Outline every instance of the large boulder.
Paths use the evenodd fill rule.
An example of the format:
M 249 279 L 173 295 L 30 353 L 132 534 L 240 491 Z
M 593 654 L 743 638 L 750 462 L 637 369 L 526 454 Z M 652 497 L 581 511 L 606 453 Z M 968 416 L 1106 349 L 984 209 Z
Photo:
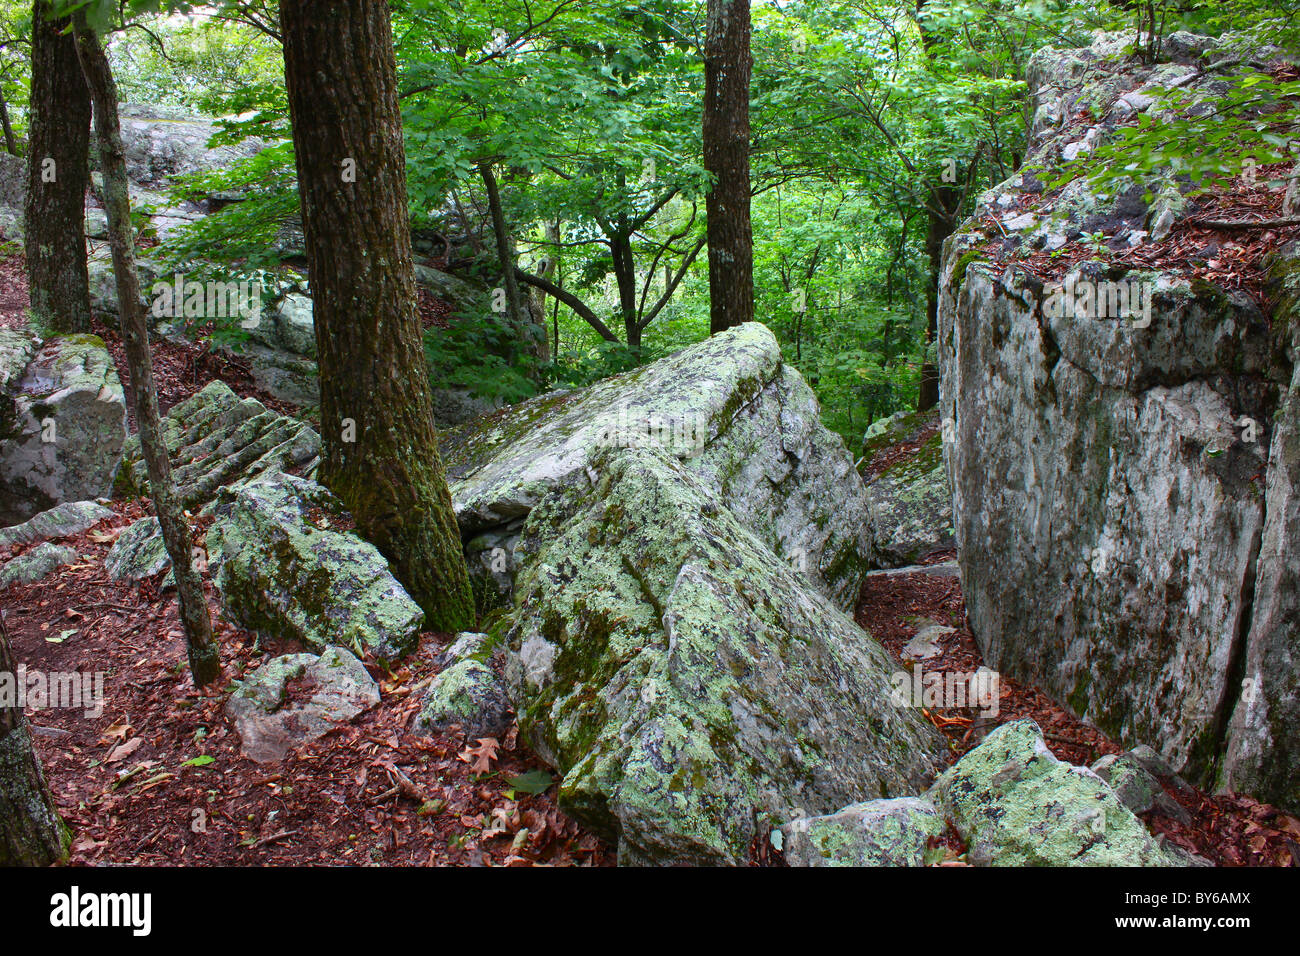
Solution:
M 919 413 L 901 413 L 872 425 L 865 436 L 859 468 L 864 477 L 870 504 L 873 540 L 879 564 L 889 567 L 901 567 L 915 564 L 931 555 L 954 548 L 952 498 L 943 461 L 940 427 L 937 410 Z
M 75 549 L 46 542 L 42 542 L 6 562 L 0 569 L 0 589 L 15 584 L 30 584 L 41 580 L 59 568 L 79 560 L 79 556 Z
M 882 648 L 821 592 L 816 577 L 798 570 L 752 529 L 752 511 L 733 511 L 716 475 L 682 461 L 645 437 L 641 447 L 609 447 L 583 455 L 580 478 L 539 498 L 523 526 L 516 610 L 501 624 L 508 646 L 507 675 L 522 734 L 562 775 L 559 805 L 618 844 L 620 862 L 743 863 L 760 821 L 789 819 L 795 809 L 820 814 L 866 797 L 915 793 L 940 764 L 948 746 L 940 734 L 913 710 L 893 705 L 890 693 L 891 662 Z
M 412 650 L 418 640 L 423 613 L 388 570 L 387 562 L 375 547 L 347 529 L 351 519 L 333 494 L 314 482 L 281 473 L 272 473 L 222 489 L 209 511 L 215 516 L 205 540 L 213 579 L 227 613 L 242 626 L 260 633 L 297 641 L 317 651 L 333 645 L 352 648 L 359 656 L 369 651 L 379 658 L 394 659 Z
M 178 176 L 225 167 L 240 159 L 255 155 L 265 144 L 256 138 L 244 140 L 237 145 L 210 147 L 209 142 L 219 129 L 215 121 L 178 108 L 149 104 L 124 104 L 119 109 L 128 177 L 133 183 L 161 188 L 167 186 Z
M 455 508 L 481 594 L 501 600 L 516 568 L 514 541 L 524 517 L 551 492 L 589 484 L 589 467 L 596 453 L 650 436 L 683 462 L 775 554 L 803 570 L 812 586 L 845 610 L 853 605 L 871 557 L 866 492 L 841 439 L 821 425 L 816 398 L 797 371 L 783 362 L 775 336 L 759 323 L 749 323 L 690 347 L 646 367 L 602 381 L 582 391 L 551 393 L 444 432 L 440 439 Z
M 1064 160 L 1087 153 L 1119 124 L 1155 107 L 1151 87 L 1174 84 L 1209 97 L 1221 88 L 1225 66 L 1206 68 L 1190 59 L 1219 60 L 1213 39 L 1174 45 L 1174 61 L 1146 67 L 1122 53 L 1120 38 L 1103 36 L 1090 50 L 1041 50 L 1029 67 L 1036 111 L 1026 169 L 981 198 L 976 214 L 944 247 L 939 315 L 945 459 L 953 490 L 956 538 L 970 625 L 988 664 L 1016 678 L 1033 682 L 1120 742 L 1158 741 L 1165 758 L 1202 784 L 1219 781 L 1230 720 L 1256 685 L 1272 695 L 1268 719 L 1243 711 L 1231 734 L 1246 734 L 1237 778 L 1280 800 L 1294 774 L 1295 709 L 1284 701 L 1297 682 L 1294 605 L 1285 556 L 1300 547 L 1300 526 L 1285 516 L 1295 457 L 1284 450 L 1288 413 L 1278 398 L 1292 383 L 1292 361 L 1276 332 L 1292 323 L 1267 316 L 1246 293 L 1173 273 L 1132 270 L 1113 261 L 1125 251 L 1169 230 L 1183 215 L 1177 182 L 1155 189 L 1149 205 L 1141 187 L 1110 197 L 1093 195 L 1083 179 L 1051 193 L 1042 184 Z M 1059 259 L 1041 255 L 1100 231 L 1107 235 L 1106 248 Z M 1270 660 L 1262 683 L 1243 684 L 1251 646 Z M 1273 544 L 1260 547 L 1267 528 Z
M 40 345 L 24 332 L 0 329 L 0 524 L 17 524 L 59 503 L 104 497 L 111 491 L 121 458 L 127 423 L 123 390 L 112 359 L 101 339 L 92 335 L 70 335 L 53 338 Z

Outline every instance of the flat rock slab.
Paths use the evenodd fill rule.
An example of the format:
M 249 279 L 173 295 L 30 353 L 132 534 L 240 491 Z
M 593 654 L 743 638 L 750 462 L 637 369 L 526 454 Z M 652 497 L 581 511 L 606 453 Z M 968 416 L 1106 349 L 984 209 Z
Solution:
M 24 523 L 0 529 L 0 550 L 19 544 L 26 544 L 57 539 L 82 533 L 100 522 L 115 515 L 111 509 L 95 501 L 64 502 L 36 515 Z
M 292 751 L 314 740 L 378 703 L 380 696 L 378 686 L 358 659 L 345 648 L 329 647 L 319 656 L 308 654 L 286 655 L 269 660 L 241 681 L 227 702 L 226 712 L 240 738 L 243 754 L 258 762 L 271 763 L 281 761 Z
M 650 441 L 644 447 L 607 449 L 589 460 L 596 484 L 554 494 L 531 512 L 519 548 L 527 556 L 517 584 L 518 607 L 503 625 L 508 645 L 507 676 L 522 732 L 537 752 L 561 772 L 560 806 L 614 841 L 622 863 L 744 863 L 759 819 L 788 820 L 794 808 L 820 814 L 867 796 L 916 793 L 940 765 L 948 743 L 918 712 L 892 704 L 889 676 L 895 667 L 877 643 L 729 511 L 712 483 Z

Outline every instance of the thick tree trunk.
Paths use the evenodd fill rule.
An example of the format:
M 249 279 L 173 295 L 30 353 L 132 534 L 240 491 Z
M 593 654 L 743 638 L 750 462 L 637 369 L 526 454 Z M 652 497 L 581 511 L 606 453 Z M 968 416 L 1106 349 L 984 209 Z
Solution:
M 932 199 L 936 207 L 928 210 L 928 222 L 925 246 L 929 265 L 927 284 L 927 321 L 925 339 L 926 350 L 921 372 L 917 410 L 925 411 L 935 407 L 939 401 L 939 375 L 936 361 L 931 354 L 935 347 L 938 331 L 937 317 L 939 284 L 943 243 L 957 226 L 961 189 L 953 185 L 944 185 L 932 188 Z
M 0 866 L 44 866 L 62 859 L 66 854 L 66 829 L 57 814 L 53 798 L 46 784 L 38 761 L 33 750 L 28 726 L 21 707 L 7 707 L 0 700 Z M 18 674 L 4 623 L 0 616 L 0 680 L 10 684 L 16 695 Z
M 104 182 L 104 199 L 123 337 L 142 448 L 148 472 L 153 503 L 176 580 L 180 618 L 186 638 L 189 663 L 196 687 L 211 683 L 221 675 L 219 649 L 213 637 L 210 616 L 199 574 L 192 561 L 192 539 L 174 485 L 169 458 L 161 432 L 159 411 L 149 346 L 147 321 L 141 297 L 130 217 L 129 191 L 119 119 L 117 89 L 99 38 L 87 25 L 84 8 L 74 16 L 76 49 L 95 107 L 95 123 Z
M 426 628 L 452 632 L 473 626 L 474 608 L 466 564 L 437 445 L 417 310 L 408 216 L 404 152 L 389 11 L 382 0 L 322 3 L 317 0 L 282 0 L 280 8 L 286 75 L 307 246 L 319 358 L 323 441 L 321 478 L 349 507 L 360 529 L 389 560 L 397 577 L 426 612 Z
M 752 64 L 750 49 L 751 18 L 748 0 L 708 0 L 705 53 L 706 86 L 703 119 L 704 166 L 716 179 L 706 201 L 712 334 L 753 319 L 753 277 L 749 153 L 750 144 L 749 93 Z
M 32 314 L 38 326 L 59 333 L 89 332 L 91 324 L 84 227 L 85 199 L 89 176 L 88 157 L 91 102 L 72 35 L 64 33 L 69 20 L 51 20 L 45 15 L 51 7 L 49 0 L 36 0 L 33 11 L 31 102 L 28 159 L 28 186 L 26 204 L 26 256 Z

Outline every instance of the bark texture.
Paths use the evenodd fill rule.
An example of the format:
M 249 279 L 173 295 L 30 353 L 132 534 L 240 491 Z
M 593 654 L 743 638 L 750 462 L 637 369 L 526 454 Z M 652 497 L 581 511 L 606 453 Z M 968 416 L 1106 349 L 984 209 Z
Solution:
M 29 731 L 22 707 L 0 707 L 0 866 L 44 866 L 62 859 L 66 854 L 66 829 L 57 814 L 53 800 L 32 747 Z M 7 677 L 16 682 L 17 671 L 4 622 L 0 617 L 0 681 Z
M 330 3 L 284 0 L 280 7 L 286 73 L 318 343 L 323 444 L 321 479 L 351 510 L 362 533 L 380 549 L 405 587 L 426 612 L 426 628 L 452 632 L 472 627 L 474 612 L 468 572 L 437 446 L 418 317 L 408 215 L 404 151 L 388 5 L 377 0 Z
M 91 99 L 78 59 L 76 43 L 72 35 L 64 32 L 70 21 L 49 19 L 50 0 L 35 0 L 33 10 L 32 63 L 25 246 L 32 314 L 39 327 L 57 333 L 89 332 L 91 323 L 84 228 L 86 190 L 89 179 L 88 159 Z
M 750 141 L 749 94 L 752 60 L 750 49 L 751 22 L 749 0 L 708 0 L 705 53 L 706 90 L 703 117 L 703 147 L 705 168 L 716 178 L 706 201 L 712 334 L 753 319 L 753 275 L 749 153 Z
M 215 681 L 221 674 L 219 650 L 213 636 L 209 611 L 198 571 L 192 561 L 192 539 L 172 479 L 171 465 L 161 433 L 159 411 L 148 339 L 148 328 L 136 267 L 127 176 L 119 119 L 117 89 L 98 36 L 88 27 L 83 9 L 75 15 L 76 51 L 95 106 L 95 123 L 104 181 L 104 198 L 121 324 L 143 454 L 149 476 L 152 500 L 177 583 L 179 609 L 193 680 L 198 687 Z

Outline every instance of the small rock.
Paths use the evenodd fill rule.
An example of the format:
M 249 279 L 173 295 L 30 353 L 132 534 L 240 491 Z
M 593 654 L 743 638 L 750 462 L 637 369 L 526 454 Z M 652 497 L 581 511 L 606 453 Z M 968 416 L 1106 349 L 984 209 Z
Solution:
M 106 556 L 104 563 L 110 577 L 116 581 L 136 581 L 146 579 L 170 569 L 171 559 L 166 550 L 158 518 L 151 516 L 135 522 L 120 534 Z M 168 583 L 175 579 L 169 574 Z
M 7 562 L 0 570 L 0 589 L 15 584 L 30 584 L 40 580 L 60 567 L 76 562 L 80 557 L 74 549 L 43 542 Z
M 942 637 L 955 632 L 954 628 L 935 624 L 931 624 L 920 629 L 906 645 L 902 648 L 901 655 L 905 660 L 925 660 L 936 656 L 941 653 L 942 649 L 939 642 Z
M 511 723 L 510 708 L 504 683 L 489 664 L 468 657 L 453 664 L 435 677 L 423 701 L 421 710 L 414 720 L 411 733 L 426 735 L 445 731 L 457 725 L 468 738 L 501 737 L 508 731 Z
M 855 804 L 833 814 L 796 820 L 781 827 L 784 859 L 791 866 L 924 866 L 929 837 L 943 834 L 945 824 L 942 815 L 925 798 L 903 797 Z
M 379 702 L 378 686 L 358 659 L 344 648 L 331 647 L 318 657 L 310 654 L 285 655 L 268 661 L 239 683 L 225 706 L 239 736 L 243 753 L 257 762 L 268 763 L 280 761 L 292 751 L 322 736 L 340 723 L 349 720 Z M 294 699 L 293 685 L 302 681 L 301 696 L 311 693 L 306 700 Z

